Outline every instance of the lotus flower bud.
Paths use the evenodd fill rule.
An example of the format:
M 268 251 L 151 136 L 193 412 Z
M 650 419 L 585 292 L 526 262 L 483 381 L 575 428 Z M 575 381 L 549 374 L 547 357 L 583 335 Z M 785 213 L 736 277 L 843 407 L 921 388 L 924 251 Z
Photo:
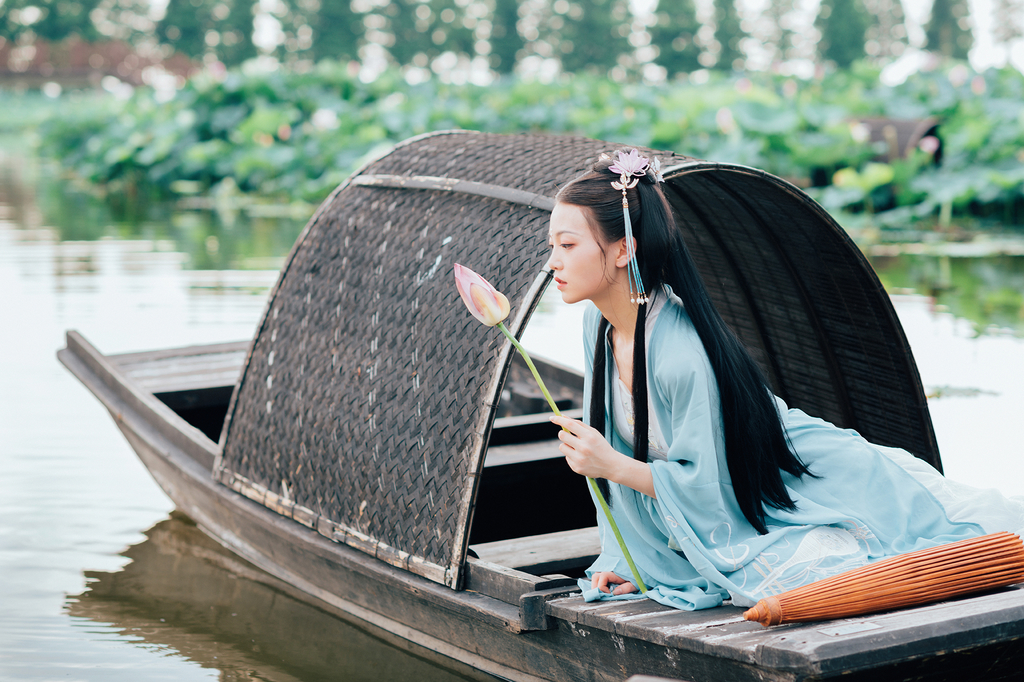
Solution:
M 458 264 L 454 265 L 454 274 L 457 288 L 464 303 L 474 317 L 487 326 L 494 326 L 505 320 L 510 312 L 510 305 L 508 299 L 500 292 L 495 289 L 489 282 L 473 271 Z

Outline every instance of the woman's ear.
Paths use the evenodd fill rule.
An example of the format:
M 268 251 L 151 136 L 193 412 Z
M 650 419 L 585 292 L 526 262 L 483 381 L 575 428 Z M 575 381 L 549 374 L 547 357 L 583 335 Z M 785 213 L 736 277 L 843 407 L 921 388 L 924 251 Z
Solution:
M 615 262 L 616 267 L 621 268 L 627 267 L 629 260 L 629 252 L 627 248 L 627 238 L 623 237 L 616 243 Z M 634 237 L 632 240 L 634 250 L 635 249 L 636 241 Z

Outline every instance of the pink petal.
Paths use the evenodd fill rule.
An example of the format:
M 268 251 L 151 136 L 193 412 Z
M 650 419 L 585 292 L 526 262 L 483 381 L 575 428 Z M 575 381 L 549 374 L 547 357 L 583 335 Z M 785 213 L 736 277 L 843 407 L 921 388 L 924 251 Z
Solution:
M 509 303 L 506 297 L 495 289 L 488 281 L 473 271 L 459 264 L 455 264 L 454 273 L 459 294 L 470 313 L 482 323 L 488 326 L 493 326 L 504 320 L 509 315 Z

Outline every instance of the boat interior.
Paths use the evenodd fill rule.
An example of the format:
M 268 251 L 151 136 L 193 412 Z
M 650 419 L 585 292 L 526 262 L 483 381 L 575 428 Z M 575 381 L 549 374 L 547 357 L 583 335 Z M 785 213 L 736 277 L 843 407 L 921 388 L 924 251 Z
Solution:
M 548 420 L 549 408 L 524 362 L 517 355 L 509 370 L 489 440 L 469 538 L 470 547 L 465 588 L 494 593 L 492 582 L 496 574 L 504 574 L 504 584 L 517 575 L 528 580 L 516 590 L 567 587 L 580 577 L 600 552 L 596 513 L 584 479 L 571 471 L 558 449 L 557 428 Z M 218 442 L 233 390 L 243 368 L 249 342 L 241 342 L 107 356 L 108 360 L 132 383 L 153 395 L 213 441 Z M 540 358 L 533 358 L 561 412 L 582 419 L 583 377 L 579 372 Z M 509 600 L 518 602 L 518 595 L 509 594 Z

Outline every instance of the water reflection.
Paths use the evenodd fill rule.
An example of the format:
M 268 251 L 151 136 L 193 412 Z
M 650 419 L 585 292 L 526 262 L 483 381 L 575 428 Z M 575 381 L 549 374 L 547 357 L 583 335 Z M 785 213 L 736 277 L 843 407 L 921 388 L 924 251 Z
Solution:
M 953 256 L 947 253 L 927 254 L 903 253 L 896 255 L 872 255 L 870 261 L 888 291 L 915 292 L 931 296 L 938 311 L 947 310 L 958 317 L 972 321 L 978 334 L 1007 333 L 1024 336 L 1024 255 L 1008 255 L 1005 250 L 1024 252 L 1024 238 L 1014 241 L 997 243 L 997 248 L 977 248 L 972 255 Z M 968 249 L 949 249 L 962 252 Z
M 67 612 L 84 626 L 107 625 L 133 645 L 154 645 L 170 653 L 176 653 L 206 668 L 220 671 L 220 680 L 267 680 L 278 682 L 333 680 L 359 681 L 398 680 L 448 681 L 470 679 L 490 680 L 490 677 L 379 631 L 370 633 L 292 597 L 290 587 L 236 557 L 203 534 L 187 518 L 175 514 L 146 531 L 147 539 L 122 553 L 132 561 L 120 571 L 85 571 L 90 589 L 68 599 Z M 397 654 L 393 646 L 411 655 Z
M 0 138 L 0 206 L 4 212 L 0 217 L 26 231 L 25 238 L 47 240 L 60 243 L 86 243 L 112 239 L 141 242 L 137 250 L 167 253 L 181 260 L 183 267 L 193 270 L 227 270 L 278 269 L 311 213 L 309 206 L 269 206 L 240 201 L 237 197 L 225 197 L 203 204 L 201 209 L 182 210 L 171 203 L 128 197 L 100 196 L 59 175 L 58 170 L 37 160 L 23 144 Z M 72 271 L 93 272 L 87 260 L 80 258 L 78 263 L 71 263 Z

